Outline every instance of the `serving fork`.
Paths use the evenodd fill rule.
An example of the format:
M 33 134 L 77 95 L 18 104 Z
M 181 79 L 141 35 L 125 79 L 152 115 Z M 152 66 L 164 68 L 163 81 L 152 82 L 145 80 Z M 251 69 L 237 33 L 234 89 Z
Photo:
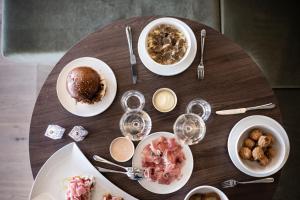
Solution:
M 201 54 L 200 63 L 197 68 L 197 78 L 200 80 L 204 79 L 204 66 L 203 59 L 204 47 L 206 34 L 206 30 L 204 29 L 202 29 L 201 32 Z
M 127 171 L 126 172 L 122 171 L 113 170 L 100 167 L 96 167 L 100 172 L 104 172 L 119 173 L 126 174 L 130 179 L 134 180 L 138 180 L 143 178 L 144 176 L 144 170 L 138 168 L 132 167 L 125 167 L 121 165 L 114 163 L 103 158 L 97 155 L 94 155 L 93 158 L 96 161 L 104 163 L 118 167 L 123 169 Z
M 132 41 L 132 37 L 131 28 L 130 26 L 126 26 L 125 30 L 126 30 L 127 41 L 128 43 L 130 58 L 131 69 L 133 84 L 136 84 L 137 80 L 137 76 L 136 63 L 136 58 L 133 52 Z
M 274 182 L 274 178 L 270 177 L 269 178 L 265 178 L 251 181 L 245 181 L 243 182 L 232 179 L 222 182 L 222 184 L 221 184 L 223 188 L 227 188 L 234 187 L 239 184 L 247 184 L 262 183 L 272 183 Z
M 115 166 L 126 170 L 127 171 L 133 171 L 136 169 L 132 167 L 125 167 L 120 165 L 107 160 L 97 155 L 94 155 L 93 158 L 94 160 L 100 162 Z
M 132 180 L 139 180 L 144 178 L 144 174 L 142 170 L 126 171 L 127 172 L 123 171 L 113 170 L 100 167 L 97 166 L 96 168 L 97 168 L 99 172 L 108 173 L 106 172 L 110 173 L 114 173 L 125 174 Z

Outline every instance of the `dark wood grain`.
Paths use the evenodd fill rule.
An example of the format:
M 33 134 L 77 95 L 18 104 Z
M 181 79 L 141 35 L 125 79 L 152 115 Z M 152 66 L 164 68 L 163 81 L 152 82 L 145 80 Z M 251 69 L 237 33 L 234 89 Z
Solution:
M 145 110 L 150 114 L 153 123 L 152 132 L 161 131 L 172 131 L 173 123 L 178 116 L 183 113 L 188 102 L 194 98 L 201 97 L 207 100 L 212 106 L 212 110 L 250 106 L 271 102 L 277 102 L 272 90 L 258 67 L 240 47 L 216 31 L 206 26 L 190 20 L 182 19 L 192 28 L 197 38 L 199 48 L 200 46 L 200 32 L 203 27 L 207 30 L 207 35 L 205 51 L 205 79 L 200 82 L 196 80 L 196 67 L 200 60 L 198 51 L 195 61 L 186 71 L 178 75 L 170 77 L 164 77 L 153 74 L 144 67 L 137 54 L 137 43 L 139 35 L 144 26 L 157 17 L 139 17 L 126 20 L 117 21 L 104 27 L 89 35 L 71 48 L 57 64 L 49 76 L 42 89 L 37 100 L 32 117 L 30 132 L 30 160 L 34 177 L 42 165 L 55 151 L 73 141 L 67 136 L 58 141 L 50 140 L 43 135 L 49 124 L 57 124 L 66 128 L 67 132 L 75 125 L 81 125 L 87 128 L 89 132 L 88 138 L 78 144 L 90 161 L 95 164 L 91 159 L 93 154 L 97 154 L 109 159 L 109 143 L 116 137 L 121 136 L 118 123 L 123 113 L 119 102 L 122 94 L 129 89 L 136 89 L 144 93 L 146 100 Z M 219 116 L 212 114 L 207 124 L 207 133 L 205 139 L 200 143 L 191 147 L 194 158 L 194 168 L 192 176 L 186 185 L 177 192 L 166 195 L 153 194 L 144 189 L 136 182 L 131 181 L 126 177 L 113 174 L 103 174 L 113 183 L 130 194 L 140 199 L 183 199 L 190 189 L 200 185 L 211 185 L 219 187 L 221 182 L 227 179 L 234 178 L 241 180 L 253 179 L 239 171 L 230 160 L 227 150 L 227 139 L 231 128 L 241 119 L 252 114 L 263 114 L 281 122 L 280 110 L 277 108 L 269 111 L 254 111 L 239 115 Z M 60 71 L 69 61 L 84 56 L 89 56 L 99 58 L 108 64 L 115 73 L 118 84 L 118 90 L 116 98 L 108 110 L 98 116 L 87 118 L 77 117 L 67 112 L 59 103 L 56 93 L 56 81 Z M 244 186 L 223 190 L 231 200 L 238 199 L 271 199 L 276 188 L 280 173 L 274 175 L 276 182 L 272 184 L 265 184 Z M 168 87 L 174 90 L 178 97 L 178 106 L 168 114 L 158 113 L 151 104 L 151 98 L 154 91 L 161 87 Z M 129 61 L 129 57 L 125 31 L 126 24 L 132 26 L 133 34 L 134 51 L 137 56 L 138 81 L 136 85 L 132 84 Z

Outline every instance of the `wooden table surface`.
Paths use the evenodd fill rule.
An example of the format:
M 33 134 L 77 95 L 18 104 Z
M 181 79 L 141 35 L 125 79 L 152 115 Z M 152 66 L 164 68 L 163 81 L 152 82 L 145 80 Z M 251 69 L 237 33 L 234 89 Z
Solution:
M 191 27 L 195 34 L 198 42 L 198 50 L 200 46 L 200 32 L 203 27 L 207 30 L 204 61 L 205 65 L 205 79 L 201 81 L 196 80 L 196 67 L 200 60 L 199 51 L 192 65 L 184 72 L 178 75 L 170 77 L 165 77 L 154 74 L 145 68 L 138 57 L 137 48 L 138 37 L 144 26 L 157 17 L 138 17 L 125 20 L 117 21 L 106 26 L 89 35 L 71 48 L 57 64 L 49 76 L 41 90 L 35 106 L 31 121 L 29 146 L 30 150 L 30 160 L 34 178 L 39 169 L 56 150 L 73 141 L 67 134 L 74 125 L 83 125 L 89 132 L 88 138 L 78 144 L 82 151 L 93 164 L 92 155 L 97 154 L 112 160 L 109 154 L 109 145 L 112 140 L 121 135 L 119 128 L 119 121 L 123 113 L 120 103 L 120 99 L 123 93 L 130 89 L 135 89 L 144 93 L 146 100 L 145 109 L 153 120 L 152 132 L 163 131 L 172 132 L 173 123 L 180 114 L 184 113 L 187 103 L 194 98 L 200 97 L 206 100 L 211 104 L 213 112 L 219 109 L 234 108 L 257 105 L 271 102 L 278 103 L 273 92 L 259 68 L 246 53 L 243 49 L 216 31 L 202 24 L 186 19 L 181 19 Z M 262 111 L 253 111 L 238 115 L 220 116 L 212 114 L 207 123 L 207 132 L 203 141 L 196 145 L 191 146 L 194 158 L 194 168 L 192 176 L 186 185 L 178 191 L 171 194 L 163 195 L 155 194 L 147 191 L 136 182 L 130 180 L 126 177 L 114 174 L 103 174 L 113 183 L 130 194 L 140 199 L 178 199 L 182 200 L 189 191 L 198 185 L 212 185 L 220 188 L 220 183 L 225 180 L 233 178 L 240 180 L 249 180 L 254 179 L 239 171 L 230 160 L 227 149 L 227 138 L 232 127 L 241 119 L 247 116 L 258 114 L 269 116 L 280 122 L 281 118 L 279 107 L 275 109 Z M 95 57 L 104 61 L 110 66 L 116 75 L 118 86 L 117 96 L 108 110 L 97 116 L 85 118 L 75 116 L 67 112 L 60 103 L 56 94 L 56 80 L 61 70 L 66 64 L 74 59 L 85 56 Z M 276 182 L 272 184 L 263 184 L 239 186 L 235 188 L 223 190 L 231 200 L 238 199 L 248 200 L 257 199 L 272 199 L 280 176 L 280 171 L 274 175 Z M 178 104 L 174 110 L 166 114 L 160 113 L 152 106 L 151 101 L 152 94 L 160 87 L 168 87 L 174 90 L 178 97 Z M 132 85 L 128 49 L 125 32 L 125 25 L 131 25 L 133 33 L 134 51 L 137 57 L 138 81 L 136 85 Z M 57 124 L 66 128 L 65 136 L 60 140 L 55 141 L 45 137 L 44 132 L 49 124 Z M 130 161 L 124 164 L 130 165 Z

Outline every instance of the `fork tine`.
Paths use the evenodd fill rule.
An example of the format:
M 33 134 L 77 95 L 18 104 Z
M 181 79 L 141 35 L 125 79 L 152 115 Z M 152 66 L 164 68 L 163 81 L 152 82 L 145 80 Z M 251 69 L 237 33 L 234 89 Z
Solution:
M 221 185 L 224 189 L 225 188 L 229 187 L 229 185 L 227 181 L 225 181 L 221 183 Z
M 198 80 L 201 80 L 201 69 L 199 65 L 197 68 L 197 76 Z
M 224 184 L 223 186 L 222 184 L 222 188 L 228 188 L 232 187 L 232 186 L 228 184 Z
M 227 186 L 227 181 L 223 181 L 221 184 L 222 188 L 223 187 Z
M 201 80 L 204 79 L 204 68 L 201 68 Z
M 223 188 L 227 188 L 235 186 L 234 181 L 232 180 L 228 180 L 223 182 L 221 183 L 223 184 L 221 184 Z
M 203 80 L 204 78 L 204 66 L 200 65 L 197 67 L 197 76 L 198 80 Z

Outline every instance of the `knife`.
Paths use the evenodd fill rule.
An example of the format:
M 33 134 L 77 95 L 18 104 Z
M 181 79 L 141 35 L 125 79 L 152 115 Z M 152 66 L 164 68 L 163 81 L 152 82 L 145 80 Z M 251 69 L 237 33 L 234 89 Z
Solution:
M 267 103 L 269 104 L 265 104 L 257 106 L 244 108 L 233 109 L 225 110 L 216 111 L 216 114 L 221 115 L 227 115 L 238 114 L 245 113 L 247 111 L 251 110 L 268 109 L 272 109 L 276 107 L 276 105 L 272 103 Z
M 132 37 L 131 28 L 130 26 L 126 26 L 125 30 L 126 30 L 127 41 L 128 43 L 130 58 L 131 69 L 133 84 L 136 84 L 137 80 L 137 76 L 136 63 L 136 58 L 133 52 L 132 43 Z

